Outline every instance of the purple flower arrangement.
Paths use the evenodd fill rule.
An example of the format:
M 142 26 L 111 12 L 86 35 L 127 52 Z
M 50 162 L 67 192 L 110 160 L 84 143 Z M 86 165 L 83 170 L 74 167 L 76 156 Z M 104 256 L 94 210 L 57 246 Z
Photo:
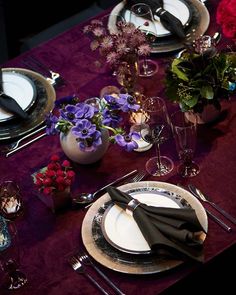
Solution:
M 114 68 L 122 62 L 127 60 L 127 56 L 134 54 L 138 56 L 147 56 L 151 53 L 151 48 L 145 34 L 131 23 L 127 23 L 123 21 L 119 21 L 116 25 L 117 31 L 116 33 L 110 33 L 107 27 L 103 24 L 102 20 L 92 20 L 90 24 L 84 27 L 83 32 L 89 35 L 94 39 L 91 43 L 90 48 L 93 50 L 99 49 L 100 55 L 105 57 L 108 64 L 113 68 Z
M 125 124 L 122 115 L 123 113 L 136 112 L 140 107 L 136 102 L 135 98 L 128 94 L 120 94 L 118 95 L 105 95 L 103 99 L 96 99 L 96 103 L 82 102 L 81 103 L 77 97 L 67 97 L 57 101 L 55 110 L 47 119 L 47 127 L 46 131 L 48 135 L 53 135 L 57 133 L 67 134 L 70 130 L 75 137 L 78 144 L 78 148 L 83 151 L 94 151 L 102 143 L 101 130 L 106 128 L 109 132 L 109 138 L 112 143 L 116 143 L 121 146 L 127 151 L 131 151 L 134 149 L 139 148 L 135 140 L 139 139 L 140 135 L 135 132 L 129 132 L 128 135 L 122 127 L 120 126 Z

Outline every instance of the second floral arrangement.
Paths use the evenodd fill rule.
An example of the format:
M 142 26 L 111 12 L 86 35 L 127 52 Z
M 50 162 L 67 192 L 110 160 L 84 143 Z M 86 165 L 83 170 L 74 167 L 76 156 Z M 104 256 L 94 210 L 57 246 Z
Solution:
M 109 133 L 109 139 L 111 143 L 116 143 L 122 147 L 127 151 L 131 151 L 139 146 L 135 140 L 140 138 L 139 134 L 135 132 L 126 132 L 124 115 L 132 112 L 136 112 L 140 107 L 136 102 L 135 98 L 127 94 L 120 94 L 119 96 L 113 95 L 105 95 L 102 100 L 98 99 L 88 100 L 84 102 L 80 102 L 79 98 L 75 97 L 67 97 L 58 101 L 56 107 L 57 112 L 50 115 L 47 121 L 47 135 L 59 133 L 67 134 L 70 130 L 76 138 L 78 149 L 87 152 L 95 151 L 102 143 L 102 130 L 107 130 Z

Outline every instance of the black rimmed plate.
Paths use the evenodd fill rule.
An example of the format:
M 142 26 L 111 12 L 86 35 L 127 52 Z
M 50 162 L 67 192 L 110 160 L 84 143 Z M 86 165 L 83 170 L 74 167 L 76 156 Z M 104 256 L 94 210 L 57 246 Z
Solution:
M 189 9 L 190 13 L 190 17 L 189 21 L 185 25 L 185 30 L 186 36 L 185 40 L 181 41 L 176 38 L 170 34 L 166 36 L 164 35 L 160 38 L 156 38 L 156 41 L 152 43 L 152 48 L 151 53 L 166 53 L 179 50 L 185 47 L 184 44 L 186 42 L 191 42 L 201 35 L 205 33 L 209 25 L 210 19 L 209 13 L 207 9 L 203 3 L 198 0 L 181 0 Z M 124 15 L 126 10 L 124 1 L 116 5 L 111 12 L 111 15 Z M 116 24 L 114 22 L 114 18 L 111 18 L 108 23 L 108 27 L 109 31 L 114 33 Z
M 41 75 L 33 71 L 21 68 L 4 68 L 3 71 L 3 75 L 6 73 L 14 73 L 23 75 L 27 77 L 32 80 L 35 86 L 36 96 L 34 104 L 30 108 L 28 112 L 29 116 L 28 120 L 22 120 L 17 118 L 13 118 L 0 124 L 0 140 L 4 140 L 18 137 L 31 131 L 44 122 L 47 114 L 50 113 L 54 106 L 54 102 L 56 98 L 55 90 L 51 84 Z
M 105 194 L 94 203 L 87 212 L 82 224 L 82 239 L 85 247 L 89 254 L 98 262 L 106 267 L 119 272 L 133 274 L 149 274 L 162 272 L 173 268 L 183 263 L 183 261 L 174 259 L 164 255 L 159 255 L 151 253 L 149 254 L 135 254 L 135 255 L 119 250 L 111 245 L 105 238 L 102 231 L 102 223 L 103 217 L 107 209 L 111 205 L 111 201 L 109 195 Z M 144 189 L 150 188 L 155 190 L 157 189 L 164 190 L 170 194 L 168 195 L 173 195 L 180 196 L 181 202 L 185 201 L 187 203 L 195 210 L 198 218 L 203 228 L 207 232 L 208 225 L 207 216 L 205 210 L 199 201 L 189 192 L 177 186 L 168 183 L 151 181 L 142 181 L 144 182 L 131 183 L 119 187 L 120 190 L 128 191 Z M 205 239 L 206 235 L 204 233 L 202 239 Z
M 27 76 L 20 73 L 18 73 L 14 71 L 3 71 L 2 76 L 2 85 L 4 93 L 10 96 L 15 99 L 15 100 L 21 107 L 24 111 L 28 111 L 30 108 L 34 103 L 36 99 L 36 88 L 33 81 Z M 1 108 L 0 109 L 0 123 L 4 122 L 12 119 L 16 117 L 12 114 Z

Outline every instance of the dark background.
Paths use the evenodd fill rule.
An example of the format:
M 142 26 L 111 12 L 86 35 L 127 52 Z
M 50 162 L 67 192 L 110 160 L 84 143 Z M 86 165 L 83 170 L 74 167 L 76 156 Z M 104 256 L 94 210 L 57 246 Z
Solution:
M 95 1 L 89 0 L 84 1 L 66 0 L 61 4 L 54 0 L 27 1 L 11 0 L 0 0 L 0 63 L 12 58 L 33 47 L 68 29 L 72 26 L 85 20 L 120 2 L 116 0 L 99 0 Z

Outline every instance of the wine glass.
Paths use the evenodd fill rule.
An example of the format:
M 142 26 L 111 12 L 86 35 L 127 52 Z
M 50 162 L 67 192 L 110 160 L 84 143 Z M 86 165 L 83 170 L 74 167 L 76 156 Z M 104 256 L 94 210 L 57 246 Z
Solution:
M 17 217 L 21 215 L 23 212 L 23 203 L 22 198 L 20 194 L 20 189 L 18 185 L 18 184 L 11 180 L 5 180 L 7 181 L 3 181 L 0 185 L 0 214 L 4 217 L 8 219 L 13 220 Z
M 23 272 L 19 270 L 20 258 L 18 239 L 17 231 L 15 226 L 13 222 L 11 222 L 0 215 L 0 270 L 4 271 L 5 276 L 3 278 L 3 283 L 2 281 L 4 287 L 10 290 L 15 290 L 20 288 L 26 284 L 27 280 L 26 276 Z
M 149 159 L 146 163 L 146 169 L 148 173 L 154 176 L 163 176 L 169 173 L 173 170 L 174 165 L 172 160 L 165 156 L 161 156 L 160 151 L 160 144 L 162 144 L 169 138 L 171 133 L 171 129 L 169 123 L 169 119 L 165 103 L 163 99 L 159 97 L 152 97 L 146 99 L 143 105 L 143 109 L 142 116 L 143 114 L 142 123 L 142 127 L 140 132 L 141 138 L 147 142 L 155 145 L 156 151 L 156 156 Z
M 154 17 L 153 16 L 152 11 L 149 5 L 142 3 L 138 3 L 133 5 L 132 5 L 130 9 L 130 23 L 133 23 L 138 29 L 142 31 L 146 34 L 146 38 L 150 45 L 150 47 L 155 40 L 157 36 L 157 34 Z M 139 60 L 139 76 L 144 77 L 148 77 L 152 76 L 157 73 L 158 69 L 158 66 L 156 62 L 150 59 L 149 59 L 144 55 L 142 60 Z
M 186 118 L 185 113 L 180 110 L 170 116 L 171 121 L 172 129 L 175 140 L 177 152 L 179 157 L 181 161 L 180 165 L 178 167 L 178 173 L 183 177 L 192 177 L 198 174 L 200 170 L 198 165 L 193 161 L 193 156 L 195 151 L 196 141 L 197 117 L 191 118 L 191 122 Z

